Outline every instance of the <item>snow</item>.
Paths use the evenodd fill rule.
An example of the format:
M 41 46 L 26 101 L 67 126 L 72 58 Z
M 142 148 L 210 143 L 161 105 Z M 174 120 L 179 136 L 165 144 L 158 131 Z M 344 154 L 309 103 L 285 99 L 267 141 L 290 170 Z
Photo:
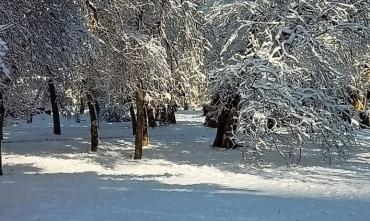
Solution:
M 5 175 L 0 178 L 0 221 L 47 220 L 59 221 L 123 220 L 298 220 L 347 220 L 366 221 L 370 215 L 370 178 L 369 131 L 361 132 L 358 137 L 359 146 L 348 159 L 334 162 L 329 166 L 327 162 L 321 159 L 319 151 L 306 152 L 307 157 L 302 160 L 302 165 L 295 167 L 279 166 L 279 160 L 259 167 L 246 164 L 238 150 L 229 151 L 210 147 L 216 130 L 202 127 L 203 119 L 198 111 L 184 111 L 177 115 L 178 124 L 150 129 L 151 145 L 144 149 L 144 158 L 140 160 L 132 160 L 133 140 L 130 123 L 100 123 L 101 146 L 98 153 L 89 153 L 89 129 L 88 120 L 79 124 L 63 119 L 62 136 L 52 135 L 51 116 L 43 115 L 36 116 L 32 125 L 21 121 L 8 121 L 5 133 L 3 162 Z

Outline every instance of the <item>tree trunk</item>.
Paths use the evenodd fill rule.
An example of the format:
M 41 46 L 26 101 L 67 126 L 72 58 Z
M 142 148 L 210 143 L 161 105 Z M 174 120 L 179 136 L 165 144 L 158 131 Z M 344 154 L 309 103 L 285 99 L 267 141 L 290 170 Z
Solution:
M 95 105 L 94 103 L 95 107 L 96 113 L 99 118 L 100 110 L 100 106 L 98 101 L 95 101 Z
M 2 93 L 0 91 L 0 173 L 1 177 L 3 175 L 2 164 L 2 145 L 3 135 L 3 131 L 5 116 L 5 108 L 4 106 Z
M 144 118 L 143 123 L 144 121 L 143 128 L 143 146 L 147 146 L 149 144 L 149 140 L 148 125 L 148 118 L 147 107 L 144 106 Z
M 189 110 L 189 103 L 185 101 L 184 102 L 184 110 Z
M 142 157 L 143 140 L 144 130 L 144 107 L 145 103 L 144 98 L 144 92 L 140 91 L 136 93 L 136 100 L 137 116 L 137 120 L 135 138 L 135 148 L 134 159 L 141 159 Z
M 79 111 L 80 115 L 83 115 L 85 111 L 85 104 L 84 99 L 81 95 L 80 102 L 80 110 Z
M 134 106 L 132 103 L 130 107 L 130 112 L 131 118 L 133 135 L 137 134 L 136 133 L 136 128 L 137 122 L 135 113 Z
M 174 124 L 176 124 L 176 118 L 175 113 L 176 109 L 174 105 L 170 105 L 168 111 L 168 115 L 169 123 Z
M 52 80 L 50 79 L 48 83 L 49 85 L 49 90 L 51 103 L 53 119 L 54 133 L 54 134 L 59 135 L 61 134 L 60 118 L 59 113 L 57 101 L 57 98 L 55 86 Z
M 167 125 L 169 121 L 168 118 L 169 114 L 168 116 L 168 110 L 166 106 L 167 105 L 161 105 L 160 114 L 159 112 L 160 116 L 160 121 L 159 119 L 160 125 Z
M 97 117 L 97 121 L 98 129 L 100 129 L 99 117 L 100 115 L 100 106 L 98 101 L 96 99 L 94 104 L 95 106 L 96 115 Z
M 233 117 L 231 111 L 224 107 L 218 119 L 218 123 L 217 132 L 213 145 L 215 147 L 231 148 L 235 145 L 234 144 L 231 138 L 232 134 L 233 121 Z
M 149 127 L 153 128 L 157 126 L 156 120 L 154 114 L 154 109 L 152 107 L 148 107 L 147 109 L 148 121 Z
M 32 123 L 33 121 L 33 114 L 30 114 L 28 117 L 27 123 Z
M 87 101 L 90 115 L 91 125 L 91 150 L 92 152 L 96 152 L 98 149 L 99 139 L 98 126 L 98 122 L 95 104 L 94 100 L 91 94 L 89 94 L 91 93 L 87 94 Z

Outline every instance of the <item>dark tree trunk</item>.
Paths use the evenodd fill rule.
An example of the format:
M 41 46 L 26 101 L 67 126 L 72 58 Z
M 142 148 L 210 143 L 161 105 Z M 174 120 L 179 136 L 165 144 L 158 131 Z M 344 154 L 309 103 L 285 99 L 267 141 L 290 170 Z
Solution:
M 100 106 L 98 101 L 96 99 L 94 104 L 97 118 L 97 121 L 98 129 L 100 129 L 99 117 L 100 115 Z
M 234 123 L 233 116 L 231 110 L 224 107 L 221 113 L 221 114 L 218 118 L 218 123 L 217 132 L 213 145 L 215 147 L 231 148 L 235 145 L 231 138 L 232 136 L 232 130 Z
M 204 125 L 205 127 L 216 128 L 218 127 L 218 119 L 219 118 L 215 117 L 216 107 L 220 100 L 220 98 L 218 94 L 217 94 L 213 96 L 212 101 L 210 105 L 204 105 L 203 108 L 203 114 L 206 116 Z
M 145 106 L 144 97 L 144 93 L 141 91 L 140 91 L 136 93 L 136 100 L 137 116 L 137 120 L 135 138 L 135 148 L 134 159 L 141 159 L 142 157 L 143 140 L 144 128 L 144 104 Z
M 168 117 L 169 123 L 174 124 L 176 124 L 176 120 L 175 111 L 176 110 L 174 106 L 172 105 L 170 105 L 170 106 L 167 113 L 168 113 Z
M 208 116 L 206 115 L 210 112 L 211 106 L 207 104 L 204 104 L 203 107 L 203 115 L 201 116 Z
M 184 110 L 189 110 L 189 105 L 185 100 L 184 103 Z
M 59 113 L 57 101 L 57 96 L 55 86 L 52 80 L 50 79 L 48 83 L 49 85 L 49 90 L 51 103 L 53 119 L 54 133 L 54 134 L 59 135 L 61 134 L 60 118 Z
M 149 144 L 149 140 L 148 123 L 148 118 L 147 107 L 144 106 L 144 118 L 143 123 L 144 121 L 143 128 L 143 146 L 147 146 Z
M 161 106 L 157 105 L 159 106 L 156 106 L 155 111 L 155 120 L 157 121 L 161 121 Z
M 4 106 L 2 92 L 0 92 L 0 173 L 1 177 L 3 175 L 2 162 L 2 145 L 3 135 L 3 131 L 5 116 L 5 108 Z
M 100 106 L 98 101 L 95 101 L 95 108 L 97 116 L 99 117 L 100 113 Z
M 80 110 L 79 111 L 80 115 L 83 115 L 85 111 L 85 104 L 84 99 L 81 95 L 80 102 Z
M 33 121 L 33 114 L 30 114 L 28 117 L 27 123 L 32 123 Z
M 159 119 L 160 125 L 167 125 L 169 121 L 168 118 L 168 110 L 166 106 L 167 105 L 162 105 L 160 109 L 160 114 L 159 112 L 160 116 Z
M 218 122 L 217 117 L 216 117 L 213 115 L 209 113 L 209 114 L 206 115 L 204 126 L 207 127 L 213 128 L 217 128 L 218 126 Z
M 133 135 L 137 134 L 136 133 L 136 127 L 137 123 L 134 107 L 133 103 L 130 107 L 131 122 L 132 122 Z
M 98 121 L 97 117 L 96 108 L 95 104 L 94 99 L 90 93 L 88 94 L 87 95 L 87 101 L 90 115 L 91 125 L 91 150 L 92 152 L 96 152 L 98 149 L 99 140 L 98 125 Z
M 148 121 L 149 127 L 153 128 L 157 126 L 156 120 L 154 114 L 154 109 L 152 107 L 148 107 L 147 109 Z

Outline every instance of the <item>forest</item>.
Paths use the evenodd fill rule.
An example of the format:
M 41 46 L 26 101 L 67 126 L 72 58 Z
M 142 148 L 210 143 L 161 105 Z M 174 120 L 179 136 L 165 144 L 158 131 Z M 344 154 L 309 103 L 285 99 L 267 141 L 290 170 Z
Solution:
M 44 220 L 200 220 L 370 220 L 370 192 L 370 0 L 0 0 L 0 191 L 0 221 Z

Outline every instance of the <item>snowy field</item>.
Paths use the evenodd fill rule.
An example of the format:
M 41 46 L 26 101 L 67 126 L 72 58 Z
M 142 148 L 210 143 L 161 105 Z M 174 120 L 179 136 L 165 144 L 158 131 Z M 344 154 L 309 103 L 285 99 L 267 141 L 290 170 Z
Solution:
M 302 166 L 291 168 L 267 165 L 260 167 L 247 166 L 242 160 L 242 154 L 236 150 L 230 151 L 210 147 L 216 130 L 202 127 L 203 119 L 198 112 L 188 111 L 177 115 L 178 124 L 155 128 L 150 131 L 151 145 L 144 150 L 144 159 L 135 161 L 130 158 L 133 151 L 133 140 L 130 123 L 100 123 L 101 146 L 98 153 L 88 153 L 89 145 L 89 126 L 87 121 L 78 124 L 63 119 L 62 136 L 53 136 L 50 116 L 39 116 L 32 125 L 21 122 L 7 122 L 4 144 L 4 176 L 0 178 L 0 221 L 24 221 L 35 220 L 39 221 L 150 220 L 205 220 L 308 221 L 350 221 L 370 221 L 370 134 L 363 132 L 358 136 L 359 148 L 347 159 L 341 162 L 335 161 L 329 166 L 325 160 L 317 163 L 303 157 Z M 322 159 L 314 155 L 315 160 Z

